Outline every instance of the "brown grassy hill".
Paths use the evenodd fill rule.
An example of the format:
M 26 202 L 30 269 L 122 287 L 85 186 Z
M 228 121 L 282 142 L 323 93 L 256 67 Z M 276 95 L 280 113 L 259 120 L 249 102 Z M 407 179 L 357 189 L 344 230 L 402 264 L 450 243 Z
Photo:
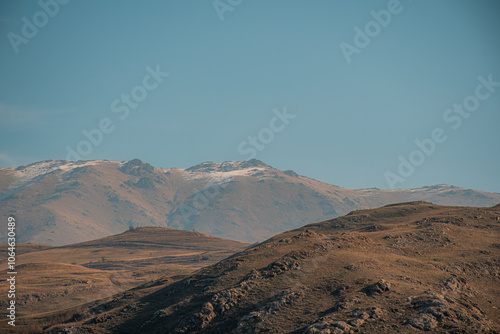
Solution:
M 98 305 L 92 305 L 60 313 L 22 319 L 25 324 L 36 324 L 49 333 L 75 332 L 84 333 L 371 333 L 497 333 L 500 329 L 500 207 L 486 208 L 446 207 L 423 202 L 411 202 L 369 210 L 356 211 L 344 216 L 283 233 L 214 265 L 201 269 L 190 277 L 174 283 L 156 281 L 104 300 Z
M 371 208 L 402 201 L 424 200 L 443 205 L 490 206 L 500 202 L 500 194 L 490 193 L 444 185 L 402 190 L 358 189 L 348 189 L 320 182 L 297 174 L 292 171 L 281 171 L 256 160 L 239 162 L 205 163 L 186 169 L 170 169 L 156 168 L 137 159 L 126 162 L 100 161 L 45 161 L 21 167 L 0 169 L 0 209 L 7 214 L 13 214 L 18 220 L 18 242 L 29 242 L 56 245 L 71 244 L 117 234 L 127 230 L 129 226 L 162 226 L 185 230 L 194 230 L 229 239 L 251 242 L 262 241 L 276 234 L 314 222 L 334 218 L 356 209 Z
M 16 302 L 19 307 L 18 315 L 25 315 L 67 308 L 114 294 L 161 277 L 181 278 L 204 266 L 213 264 L 249 246 L 245 243 L 217 238 L 200 232 L 191 232 L 159 227 L 142 227 L 117 235 L 82 243 L 59 247 L 52 247 L 44 245 L 22 244 L 17 246 L 16 268 L 18 272 Z M 1 277 L 3 282 L 0 286 L 0 294 L 6 295 L 8 289 L 2 273 Z M 6 298 L 0 300 L 1 316 L 5 315 Z M 2 259 L 0 267 L 7 268 L 6 261 Z
M 52 248 L 55 246 L 41 244 L 25 243 L 18 243 L 17 245 L 16 243 L 17 251 L 17 255 L 26 254 L 32 252 L 44 250 L 47 249 Z

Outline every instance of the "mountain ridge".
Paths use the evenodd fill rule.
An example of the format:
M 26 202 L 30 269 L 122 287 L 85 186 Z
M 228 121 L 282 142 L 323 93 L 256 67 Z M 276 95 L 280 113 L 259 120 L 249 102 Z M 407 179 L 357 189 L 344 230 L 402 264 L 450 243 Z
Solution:
M 216 163 L 206 162 L 185 169 L 171 168 L 156 168 L 138 159 L 122 162 L 102 160 L 76 161 L 50 160 L 14 168 L 0 169 L 0 206 L 3 212 L 16 216 L 23 223 L 19 225 L 19 242 L 28 242 L 56 245 L 69 244 L 120 233 L 132 226 L 162 226 L 185 230 L 194 230 L 228 239 L 252 242 L 263 240 L 275 234 L 313 222 L 337 217 L 357 209 L 372 208 L 392 203 L 416 200 L 426 200 L 440 205 L 489 206 L 500 203 L 500 194 L 486 192 L 446 185 L 436 185 L 413 189 L 380 190 L 376 188 L 350 189 L 324 183 L 290 171 L 281 171 L 258 160 Z

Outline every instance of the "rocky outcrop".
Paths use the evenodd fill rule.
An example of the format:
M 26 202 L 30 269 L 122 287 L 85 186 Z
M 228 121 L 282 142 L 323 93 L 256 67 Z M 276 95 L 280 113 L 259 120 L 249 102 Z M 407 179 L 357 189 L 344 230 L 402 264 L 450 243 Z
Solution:
M 154 167 L 147 163 L 145 163 L 138 159 L 133 159 L 123 164 L 119 169 L 123 173 L 135 176 L 146 176 L 152 174 L 154 171 Z

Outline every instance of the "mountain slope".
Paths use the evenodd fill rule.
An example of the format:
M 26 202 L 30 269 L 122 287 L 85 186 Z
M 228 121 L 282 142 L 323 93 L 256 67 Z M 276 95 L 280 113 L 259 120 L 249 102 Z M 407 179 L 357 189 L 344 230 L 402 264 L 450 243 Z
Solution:
M 278 235 L 261 244 L 237 254 L 212 266 L 202 269 L 190 277 L 176 283 L 154 282 L 103 301 L 99 305 L 80 308 L 77 317 L 74 311 L 21 319 L 26 323 L 55 324 L 58 316 L 59 324 L 45 329 L 49 333 L 77 330 L 81 333 L 348 333 L 354 332 L 367 333 L 497 333 L 500 329 L 500 212 L 497 207 L 487 208 L 445 207 L 423 202 L 410 202 L 369 210 L 360 210 L 339 218 L 310 225 Z
M 161 227 L 141 227 L 121 234 L 81 243 L 59 247 L 50 247 L 45 245 L 17 244 L 16 268 L 18 272 L 16 302 L 19 310 L 18 315 L 33 314 L 66 308 L 111 295 L 161 277 L 170 281 L 179 279 L 202 267 L 213 264 L 249 246 L 250 244 L 218 238 L 200 232 L 182 231 Z M 8 299 L 3 298 L 0 302 L 0 315 L 5 316 Z M 8 285 L 1 284 L 0 293 L 7 295 Z M 7 258 L 1 258 L 0 267 L 7 268 Z M 4 283 L 6 278 L 3 272 L 2 277 Z
M 136 159 L 128 162 L 94 161 L 69 162 L 65 161 L 46 161 L 12 169 L 0 169 L 0 207 L 5 214 L 14 214 L 18 220 L 18 241 L 57 245 L 69 244 L 98 238 L 123 232 L 130 226 L 162 226 L 188 230 L 194 230 L 229 239 L 253 242 L 267 238 L 275 234 L 313 222 L 333 218 L 356 209 L 377 207 L 386 204 L 414 200 L 424 200 L 444 205 L 489 206 L 500 203 L 500 194 L 490 193 L 443 185 L 408 190 L 348 189 L 331 185 L 298 175 L 292 171 L 279 171 L 257 160 L 239 162 L 205 163 L 186 169 L 167 169 L 155 168 Z

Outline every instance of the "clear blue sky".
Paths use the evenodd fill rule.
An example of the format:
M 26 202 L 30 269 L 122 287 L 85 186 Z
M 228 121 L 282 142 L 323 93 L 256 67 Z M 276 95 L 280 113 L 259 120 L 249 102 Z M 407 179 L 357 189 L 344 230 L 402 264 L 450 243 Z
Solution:
M 369 12 L 387 9 L 389 1 L 345 1 L 247 0 L 225 12 L 221 20 L 211 1 L 72 1 L 60 6 L 54 17 L 37 13 L 43 9 L 36 1 L 10 1 L 0 2 L 0 168 L 43 160 L 67 158 L 67 146 L 74 148 L 85 138 L 81 131 L 95 129 L 103 119 L 110 119 L 113 132 L 103 134 L 102 142 L 93 146 L 85 159 L 127 160 L 139 158 L 157 167 L 186 167 L 206 161 L 246 160 L 250 156 L 239 153 L 238 146 L 250 136 L 262 134 L 267 142 L 255 157 L 279 169 L 292 169 L 300 174 L 349 188 L 389 187 L 384 172 L 397 173 L 400 155 L 407 158 L 417 147 L 413 141 L 430 137 L 434 128 L 444 129 L 447 141 L 436 144 L 435 151 L 395 188 L 408 188 L 444 183 L 500 193 L 500 86 L 496 88 L 456 130 L 442 118 L 446 110 L 475 93 L 479 75 L 500 82 L 500 3 L 496 1 L 402 1 L 386 26 L 372 32 L 372 40 L 347 62 L 339 44 L 344 42 L 354 46 L 355 27 L 365 28 L 374 19 Z M 144 78 L 158 63 L 161 71 L 171 73 L 122 119 L 123 112 L 114 113 L 110 105 L 118 98 L 116 107 L 126 105 L 119 99 L 134 90 L 140 95 Z M 297 115 L 284 128 L 278 121 L 271 141 L 268 129 L 277 109 L 281 111 L 285 105 L 289 114 Z M 23 37 L 24 16 L 32 24 L 36 19 L 40 27 L 35 35 L 24 26 L 28 38 L 13 48 L 13 34 Z

